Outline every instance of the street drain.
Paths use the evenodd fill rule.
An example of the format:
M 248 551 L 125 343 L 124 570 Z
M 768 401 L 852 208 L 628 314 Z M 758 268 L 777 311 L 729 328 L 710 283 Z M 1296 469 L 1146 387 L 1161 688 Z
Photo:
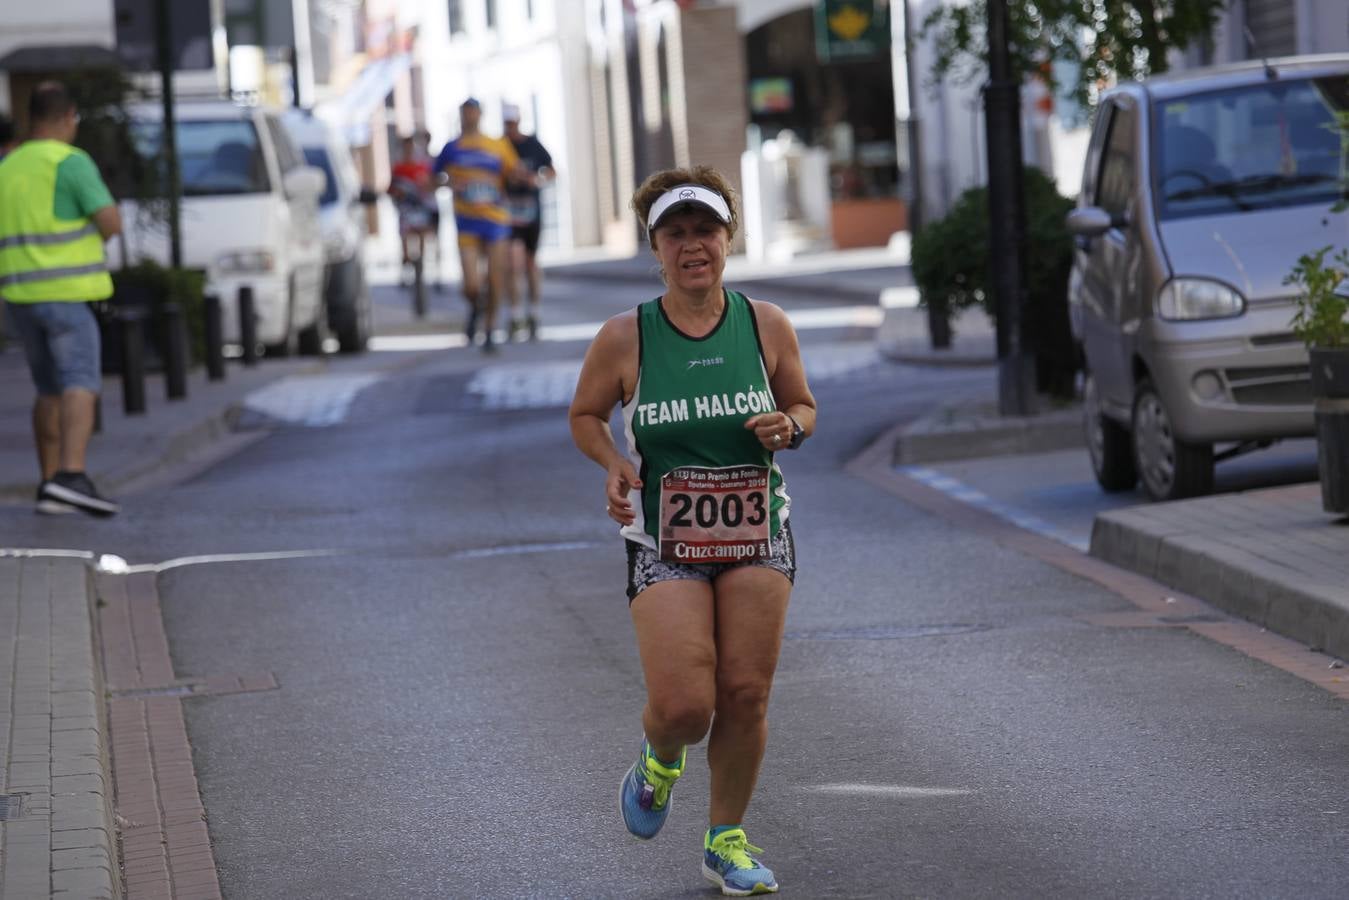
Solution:
M 0 822 L 7 821 L 11 821 L 17 819 L 21 813 L 23 795 L 19 794 L 10 794 L 8 795 L 0 795 Z
M 979 632 L 989 630 L 992 626 L 977 624 L 966 624 L 954 623 L 912 626 L 884 625 L 826 629 L 810 629 L 786 632 L 784 638 L 794 640 L 894 640 Z

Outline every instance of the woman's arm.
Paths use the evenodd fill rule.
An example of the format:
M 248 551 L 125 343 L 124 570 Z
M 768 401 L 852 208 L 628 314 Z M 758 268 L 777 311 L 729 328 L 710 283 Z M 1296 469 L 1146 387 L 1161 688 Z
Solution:
M 753 429 L 763 445 L 772 450 L 784 450 L 793 430 L 792 423 L 783 417 L 788 416 L 800 425 L 806 436 L 814 434 L 817 415 L 816 401 L 809 387 L 801 358 L 797 336 L 785 312 L 774 304 L 762 301 L 752 301 L 754 308 L 772 391 L 779 411 L 751 417 L 745 427 Z M 772 442 L 775 435 L 780 438 L 779 443 Z
M 569 413 L 569 422 L 574 443 L 584 454 L 606 470 L 606 512 L 623 526 L 635 521 L 635 513 L 628 498 L 629 491 L 642 485 L 634 466 L 616 446 L 609 424 L 609 419 L 613 409 L 635 385 L 637 365 L 637 319 L 634 311 L 609 319 L 601 329 L 587 351 Z

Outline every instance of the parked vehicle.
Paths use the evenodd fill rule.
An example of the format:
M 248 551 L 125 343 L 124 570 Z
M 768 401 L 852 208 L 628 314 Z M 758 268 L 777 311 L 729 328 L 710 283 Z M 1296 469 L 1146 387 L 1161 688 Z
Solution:
M 375 202 L 375 194 L 361 187 L 350 148 L 337 127 L 305 111 L 291 110 L 283 115 L 283 122 L 298 144 L 306 162 L 325 173 L 325 189 L 319 200 L 319 221 L 324 252 L 324 299 L 328 326 L 335 335 L 343 352 L 354 353 L 365 349 L 372 327 L 371 297 L 364 269 L 364 246 L 367 235 L 366 219 L 361 205 Z
M 1290 328 L 1293 290 L 1283 283 L 1300 255 L 1328 244 L 1349 243 L 1349 214 L 1331 209 L 1346 193 L 1349 162 L 1337 118 L 1349 113 L 1349 55 L 1270 60 L 1178 74 L 1117 86 L 1102 97 L 1089 147 L 1079 205 L 1067 218 L 1077 244 L 1069 288 L 1071 325 L 1086 360 L 1084 403 L 1090 457 L 1099 483 L 1108 491 L 1130 490 L 1140 479 L 1147 494 L 1160 501 L 1210 492 L 1215 463 L 1284 438 L 1313 434 L 1307 350 Z
M 326 184 L 323 171 L 308 164 L 276 114 L 261 108 L 239 106 L 224 100 L 182 102 L 175 107 L 177 148 L 182 188 L 181 216 L 183 265 L 206 273 L 206 291 L 220 296 L 225 313 L 225 339 L 238 341 L 237 297 L 240 286 L 252 286 L 258 338 L 270 353 L 321 352 L 325 329 L 322 298 L 323 254 L 317 204 Z M 125 203 L 122 216 L 128 224 L 128 254 L 132 259 L 148 257 L 166 265 L 169 261 L 167 227 Z M 146 103 L 131 108 L 135 141 L 150 152 L 162 142 L 162 111 L 159 105 Z

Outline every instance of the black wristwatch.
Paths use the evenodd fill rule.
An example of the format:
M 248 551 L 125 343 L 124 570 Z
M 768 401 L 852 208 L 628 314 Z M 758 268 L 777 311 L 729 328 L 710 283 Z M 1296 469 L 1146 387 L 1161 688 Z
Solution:
M 801 425 L 792 417 L 788 414 L 786 414 L 793 426 L 792 436 L 786 448 L 794 450 L 799 448 L 805 440 L 806 435 Z

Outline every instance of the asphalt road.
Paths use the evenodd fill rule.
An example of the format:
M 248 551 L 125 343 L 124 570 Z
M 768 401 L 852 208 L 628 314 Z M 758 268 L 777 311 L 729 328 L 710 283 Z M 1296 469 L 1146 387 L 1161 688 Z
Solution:
M 160 588 L 178 674 L 275 672 L 279 691 L 188 700 L 188 724 L 224 892 L 234 898 L 698 897 L 712 894 L 697 869 L 707 806 L 707 773 L 696 750 L 665 832 L 651 845 L 629 839 L 616 812 L 616 788 L 640 741 L 641 676 L 623 596 L 624 553 L 602 509 L 601 472 L 571 448 L 562 406 L 583 342 L 508 347 L 495 359 L 457 349 L 390 367 L 387 353 L 350 366 L 369 376 L 355 390 L 320 377 L 274 406 L 271 435 L 189 482 L 139 496 L 112 522 L 23 519 L 33 545 L 92 547 L 143 563 L 202 553 L 332 549 L 333 557 L 187 566 L 163 574 Z M 863 327 L 820 327 L 801 331 L 821 408 L 820 435 L 784 460 L 801 565 L 772 707 L 769 754 L 746 826 L 788 894 L 799 897 L 1337 897 L 1349 877 L 1349 722 L 1343 706 L 1303 682 L 1180 629 L 1093 626 L 1077 616 L 1130 608 L 1118 596 L 919 511 L 843 472 L 842 465 L 889 425 L 920 414 L 949 391 L 989 382 L 988 373 L 923 371 L 880 362 Z M 593 322 L 655 291 L 626 281 L 573 278 L 551 295 L 559 321 Z M 789 288 L 780 294 L 796 310 L 828 305 Z M 390 293 L 382 321 L 395 321 L 401 299 Z

